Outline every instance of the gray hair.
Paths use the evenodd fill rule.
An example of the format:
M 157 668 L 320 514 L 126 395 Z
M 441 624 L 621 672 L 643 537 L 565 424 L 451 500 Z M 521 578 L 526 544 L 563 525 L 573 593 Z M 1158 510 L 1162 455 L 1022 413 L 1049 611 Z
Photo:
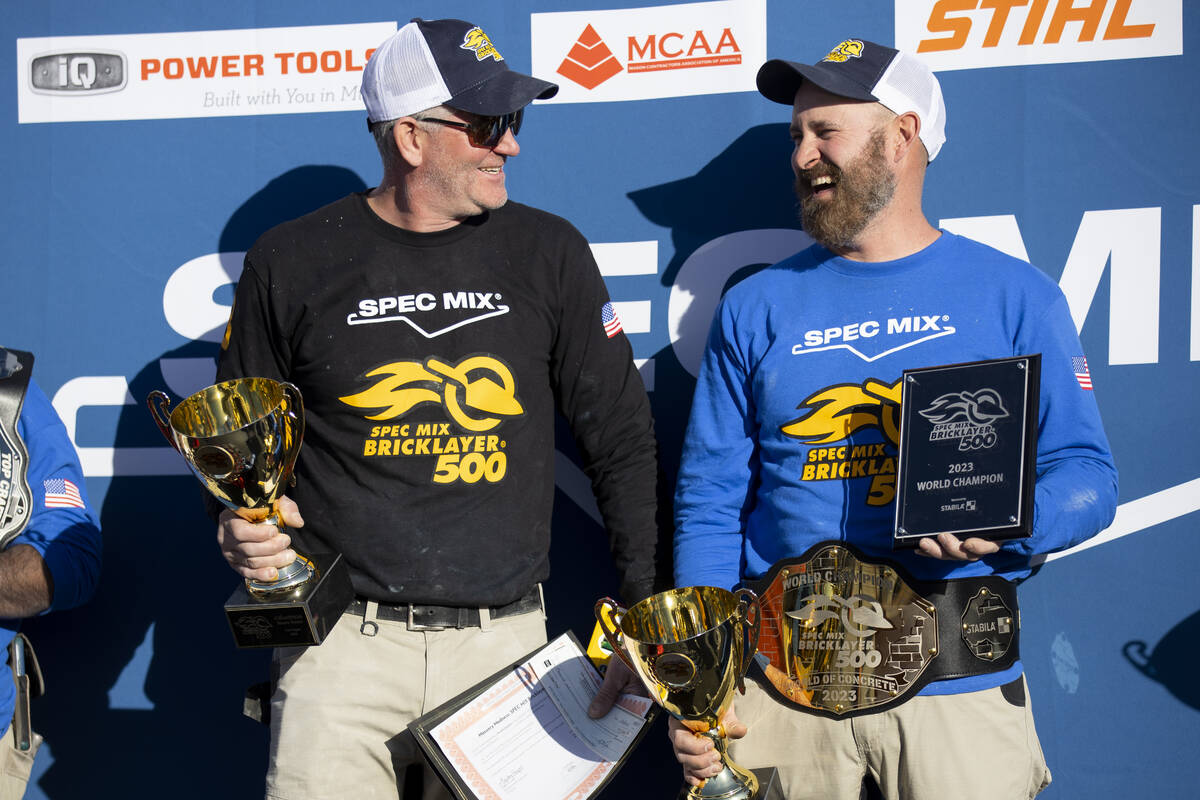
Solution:
M 374 138 L 385 168 L 388 169 L 399 163 L 400 155 L 393 134 L 395 123 L 398 118 L 371 123 L 368 128 Z M 444 106 L 436 106 L 406 115 L 420 122 L 428 113 L 442 109 L 451 111 Z

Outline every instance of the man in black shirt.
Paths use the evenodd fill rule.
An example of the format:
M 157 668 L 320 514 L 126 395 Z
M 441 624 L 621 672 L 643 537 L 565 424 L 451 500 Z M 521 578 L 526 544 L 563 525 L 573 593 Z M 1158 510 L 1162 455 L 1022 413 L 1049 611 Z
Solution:
M 511 71 L 481 28 L 459 20 L 412 21 L 376 49 L 364 71 L 362 93 L 384 166 L 381 184 L 266 232 L 247 254 L 217 379 L 254 375 L 295 382 L 305 397 L 306 431 L 292 496 L 280 504 L 298 551 L 343 553 L 358 598 L 321 646 L 276 650 L 280 679 L 273 700 L 268 798 L 402 797 L 404 769 L 421 758 L 405 724 L 546 641 L 539 583 L 548 577 L 556 410 L 569 422 L 603 515 L 626 602 L 635 602 L 652 591 L 654 569 L 656 456 L 648 400 L 587 243 L 565 219 L 507 200 L 505 166 L 520 150 L 516 138 L 527 103 L 556 93 L 555 85 Z M 225 558 L 244 577 L 270 580 L 293 556 L 288 535 L 224 512 L 217 532 Z M 607 678 L 614 687 L 628 676 L 620 667 Z

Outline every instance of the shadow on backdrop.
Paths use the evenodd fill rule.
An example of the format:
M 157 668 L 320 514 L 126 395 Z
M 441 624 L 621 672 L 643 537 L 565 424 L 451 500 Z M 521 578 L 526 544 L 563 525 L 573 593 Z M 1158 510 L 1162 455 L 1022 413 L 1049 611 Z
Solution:
M 1126 659 L 1146 677 L 1160 683 L 1177 699 L 1195 709 L 1200 710 L 1200 688 L 1195 679 L 1195 665 L 1200 657 L 1200 610 L 1182 621 L 1169 631 L 1150 652 L 1144 641 L 1130 641 L 1122 648 Z
M 693 372 L 698 366 L 716 304 L 728 288 L 749 275 L 803 248 L 811 240 L 799 230 L 790 160 L 792 146 L 786 122 L 752 126 L 694 174 L 671 182 L 632 191 L 628 196 L 647 219 L 670 230 L 673 251 L 660 280 L 670 290 L 671 345 L 657 352 L 654 357 L 655 387 L 652 398 L 663 475 L 660 481 L 660 513 L 667 520 L 659 546 L 669 575 L 673 525 L 671 507 L 681 447 L 695 383 Z
M 786 123 L 750 128 L 695 174 L 671 182 L 630 192 L 628 196 L 647 220 L 671 230 L 673 252 L 662 276 L 662 283 L 694 298 L 720 297 L 711 287 L 715 270 L 729 270 L 731 264 L 692 266 L 691 256 L 705 245 L 728 234 L 763 229 L 790 229 L 799 237 L 789 160 L 791 146 Z M 589 516 L 560 492 L 556 494 L 554 518 L 555 537 L 551 552 L 552 576 L 547 585 L 551 637 L 570 627 L 585 644 L 595 622 L 591 607 L 598 598 L 613 591 L 615 580 L 603 533 Z M 659 573 L 665 589 L 671 580 L 672 498 L 680 447 L 695 380 L 681 364 L 672 346 L 655 354 L 655 391 L 651 393 L 659 451 Z M 667 716 L 662 714 L 602 796 L 608 798 L 631 797 L 675 797 L 682 784 L 681 772 L 666 739 Z M 712 303 L 694 302 L 677 324 L 685 337 L 699 335 L 702 347 L 716 299 Z M 719 291 L 787 254 L 768 259 L 737 262 L 715 286 Z M 573 453 L 569 432 L 562 423 L 558 429 L 558 448 L 568 454 Z M 572 538 L 571 530 L 587 533 Z
M 90 795 L 148 797 L 166 794 L 180 798 L 261 798 L 266 764 L 267 729 L 240 716 L 244 689 L 267 674 L 268 652 L 236 650 L 221 607 L 240 579 L 227 567 L 215 543 L 214 526 L 204 514 L 201 485 L 193 476 L 139 476 L 122 448 L 168 448 L 143 403 L 150 390 L 168 388 L 167 372 L 178 386 L 178 364 L 196 373 L 194 390 L 211 382 L 218 346 L 210 341 L 194 341 L 161 355 L 128 381 L 135 404 L 122 407 L 116 423 L 114 473 L 99 511 L 104 538 L 104 568 L 95 598 L 85 607 L 31 621 L 27 626 L 46 675 L 48 691 L 33 707 L 34 727 L 44 735 L 54 759 L 30 793 L 63 800 Z M 220 252 L 244 251 L 267 228 L 366 187 L 354 172 L 336 167 L 309 166 L 293 170 L 271 181 L 232 214 L 219 240 Z M 172 407 L 181 398 L 172 391 Z

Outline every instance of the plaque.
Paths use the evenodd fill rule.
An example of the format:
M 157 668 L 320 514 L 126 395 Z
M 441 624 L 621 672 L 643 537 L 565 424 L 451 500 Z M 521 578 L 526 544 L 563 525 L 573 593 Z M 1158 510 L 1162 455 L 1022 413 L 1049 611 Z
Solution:
M 895 521 L 893 548 L 915 548 L 921 538 L 949 533 L 961 538 L 1004 540 L 1028 537 L 1032 534 L 1040 367 L 1040 355 L 1034 355 L 908 370 L 903 372 Z

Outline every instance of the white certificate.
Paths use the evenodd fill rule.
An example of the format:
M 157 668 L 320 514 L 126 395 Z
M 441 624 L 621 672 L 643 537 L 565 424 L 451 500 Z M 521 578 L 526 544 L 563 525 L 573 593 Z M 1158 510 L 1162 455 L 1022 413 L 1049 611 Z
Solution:
M 573 638 L 565 634 L 543 648 L 430 731 L 432 736 L 465 785 L 481 800 L 527 800 L 531 798 L 578 800 L 589 797 L 601 784 L 641 731 L 652 703 L 649 698 L 623 695 L 606 717 L 596 721 L 587 716 L 587 707 L 600 685 L 599 676 Z

